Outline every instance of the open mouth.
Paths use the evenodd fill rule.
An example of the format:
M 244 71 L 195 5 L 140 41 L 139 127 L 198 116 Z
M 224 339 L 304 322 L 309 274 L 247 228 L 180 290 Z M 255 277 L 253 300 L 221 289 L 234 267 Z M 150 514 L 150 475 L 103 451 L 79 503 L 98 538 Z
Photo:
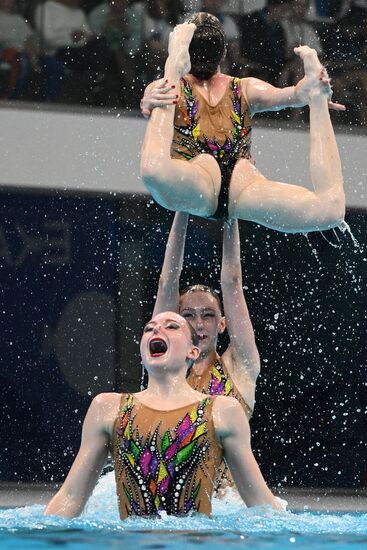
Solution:
M 165 354 L 167 350 L 167 345 L 165 341 L 161 339 L 157 338 L 155 338 L 150 341 L 149 346 L 149 350 L 152 357 L 157 357 L 161 356 Z
M 202 341 L 208 337 L 205 335 L 198 335 L 199 340 Z

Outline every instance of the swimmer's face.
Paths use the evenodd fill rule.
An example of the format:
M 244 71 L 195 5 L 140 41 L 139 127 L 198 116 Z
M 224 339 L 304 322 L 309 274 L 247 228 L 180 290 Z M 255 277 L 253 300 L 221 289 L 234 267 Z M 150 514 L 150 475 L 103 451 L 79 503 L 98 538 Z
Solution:
M 150 320 L 145 327 L 140 344 L 140 350 L 143 363 L 149 372 L 159 369 L 172 370 L 186 370 L 188 366 L 199 356 L 200 350 L 193 344 L 190 329 L 185 319 L 178 314 L 173 312 L 164 312 L 157 315 Z
M 221 313 L 217 300 L 210 292 L 196 290 L 187 292 L 181 296 L 179 314 L 189 322 L 199 336 L 199 345 L 202 356 L 216 351 L 218 334 L 222 333 L 225 329 L 225 320 Z

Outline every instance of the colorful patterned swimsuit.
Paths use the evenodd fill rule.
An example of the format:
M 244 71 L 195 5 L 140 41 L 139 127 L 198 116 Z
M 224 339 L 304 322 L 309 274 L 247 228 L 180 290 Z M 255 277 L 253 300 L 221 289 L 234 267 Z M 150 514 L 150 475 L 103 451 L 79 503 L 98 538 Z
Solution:
M 211 218 L 216 219 L 224 219 L 228 217 L 228 200 L 230 179 L 237 160 L 244 158 L 251 159 L 251 121 L 248 103 L 241 92 L 240 79 L 232 77 L 227 91 L 216 106 L 209 105 L 200 92 L 194 93 L 194 87 L 184 78 L 181 82 L 181 96 L 175 112 L 174 135 L 171 151 L 172 158 L 190 160 L 199 154 L 206 153 L 211 155 L 217 160 L 222 176 L 222 180 L 217 209 Z
M 200 375 L 197 375 L 192 368 L 187 378 L 187 381 L 192 388 L 207 395 L 215 396 L 220 395 L 233 397 L 239 401 L 243 408 L 249 420 L 253 411 L 251 409 L 247 404 L 231 378 L 227 369 L 223 363 L 218 359 L 211 365 Z
M 251 417 L 252 411 L 243 398 L 241 394 L 236 387 L 223 363 L 219 359 L 200 375 L 196 375 L 192 368 L 189 374 L 187 380 L 191 387 L 196 390 L 208 395 L 215 396 L 220 395 L 233 397 L 239 401 L 243 408 L 248 419 Z M 234 483 L 228 467 L 224 459 L 223 459 L 218 472 L 215 489 L 216 492 L 227 485 L 233 485 Z
M 117 490 L 121 520 L 133 515 L 144 516 L 156 516 L 163 512 L 173 515 L 182 515 L 195 510 L 210 516 L 211 510 L 211 496 L 213 492 L 218 468 L 222 458 L 222 450 L 215 438 L 212 410 L 214 399 L 207 396 L 203 401 L 170 411 L 156 410 L 144 405 L 131 395 L 122 395 L 120 412 L 115 422 L 112 443 L 112 454 L 114 459 Z

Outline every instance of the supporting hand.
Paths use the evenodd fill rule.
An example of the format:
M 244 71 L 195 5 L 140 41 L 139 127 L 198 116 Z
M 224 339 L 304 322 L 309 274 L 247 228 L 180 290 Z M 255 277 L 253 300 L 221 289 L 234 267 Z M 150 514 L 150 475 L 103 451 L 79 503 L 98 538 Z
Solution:
M 337 103 L 331 102 L 332 92 L 331 82 L 326 70 L 321 64 L 318 59 L 316 51 L 306 46 L 301 46 L 294 48 L 294 53 L 301 58 L 305 67 L 305 77 L 300 80 L 295 87 L 295 96 L 300 103 L 308 104 L 310 95 L 317 88 L 321 89 L 322 93 L 328 96 L 329 100 L 328 103 L 329 109 L 343 111 L 346 109 L 344 105 Z
M 178 94 L 175 85 L 169 84 L 167 80 L 162 79 L 153 83 L 146 88 L 143 98 L 141 99 L 140 106 L 141 111 L 144 117 L 149 118 L 153 109 L 157 107 L 165 107 L 169 105 L 176 104 L 178 100 Z

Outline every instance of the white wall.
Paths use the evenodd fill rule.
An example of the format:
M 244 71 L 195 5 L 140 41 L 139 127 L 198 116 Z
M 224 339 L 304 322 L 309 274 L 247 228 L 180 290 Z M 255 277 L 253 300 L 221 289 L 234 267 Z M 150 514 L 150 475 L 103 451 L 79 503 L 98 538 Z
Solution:
M 144 120 L 130 117 L 104 116 L 91 112 L 85 114 L 6 108 L 0 108 L 0 148 L 2 159 L 0 185 L 23 186 L 33 188 L 56 188 L 68 190 L 79 190 L 117 192 L 146 192 L 139 176 L 139 152 L 146 124 Z M 308 158 L 308 136 L 306 131 L 266 128 L 258 124 L 253 133 L 253 154 L 259 169 L 271 179 L 305 185 L 309 185 Z M 367 178 L 367 135 L 355 135 L 352 128 L 337 134 L 344 171 L 347 205 L 367 208 L 366 182 Z

